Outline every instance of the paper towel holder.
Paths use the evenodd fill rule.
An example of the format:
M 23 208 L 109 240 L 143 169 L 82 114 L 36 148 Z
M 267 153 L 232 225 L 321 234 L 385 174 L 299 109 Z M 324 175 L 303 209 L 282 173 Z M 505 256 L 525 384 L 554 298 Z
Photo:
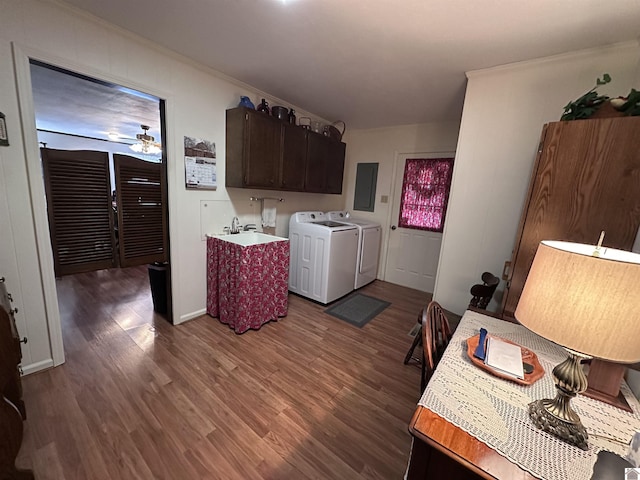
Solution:
M 265 200 L 274 200 L 279 202 L 283 202 L 284 200 L 283 198 L 269 197 L 250 197 L 250 201 L 258 201 L 262 203 Z
M 283 198 L 269 197 L 250 197 L 250 201 L 258 201 L 260 205 L 260 212 L 262 219 L 262 224 L 263 232 L 273 234 L 275 234 L 275 218 L 273 221 L 273 226 L 270 222 L 267 227 L 265 220 L 265 208 L 264 206 L 265 200 L 272 200 L 278 202 L 283 202 L 284 200 Z M 275 213 L 275 206 L 273 209 Z M 270 230 L 265 230 L 267 228 Z

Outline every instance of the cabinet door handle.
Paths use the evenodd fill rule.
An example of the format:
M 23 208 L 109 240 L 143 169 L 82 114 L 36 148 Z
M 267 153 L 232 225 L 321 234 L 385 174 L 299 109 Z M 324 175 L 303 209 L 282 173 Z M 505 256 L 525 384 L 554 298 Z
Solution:
M 20 343 L 26 344 L 28 343 L 28 339 L 27 337 L 23 337 L 20 341 Z
M 391 230 L 395 230 L 398 228 L 394 225 L 392 225 L 391 228 Z

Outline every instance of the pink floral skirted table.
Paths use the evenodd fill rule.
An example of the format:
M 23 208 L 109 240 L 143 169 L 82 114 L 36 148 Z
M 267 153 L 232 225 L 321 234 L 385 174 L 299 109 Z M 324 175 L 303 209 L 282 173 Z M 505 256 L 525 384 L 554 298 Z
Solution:
M 250 329 L 259 329 L 264 323 L 286 316 L 288 307 L 289 241 L 285 239 L 245 246 L 215 237 L 207 237 L 207 313 L 233 328 L 236 333 L 242 333 Z

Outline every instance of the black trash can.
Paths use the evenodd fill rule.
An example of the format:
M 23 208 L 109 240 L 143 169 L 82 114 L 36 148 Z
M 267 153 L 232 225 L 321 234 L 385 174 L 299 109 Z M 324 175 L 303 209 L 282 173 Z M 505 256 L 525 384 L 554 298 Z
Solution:
M 158 313 L 165 314 L 167 313 L 167 288 L 166 284 L 167 280 L 167 263 L 163 262 L 157 262 L 148 265 L 148 271 L 154 311 Z

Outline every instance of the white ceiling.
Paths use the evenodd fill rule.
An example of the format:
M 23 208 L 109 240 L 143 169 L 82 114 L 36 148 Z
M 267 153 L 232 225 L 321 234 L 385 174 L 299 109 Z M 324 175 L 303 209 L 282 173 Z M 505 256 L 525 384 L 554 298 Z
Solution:
M 344 120 L 349 128 L 364 128 L 460 119 L 467 71 L 636 39 L 640 34 L 640 0 L 263 0 L 65 0 L 71 4 L 250 85 L 330 120 Z

